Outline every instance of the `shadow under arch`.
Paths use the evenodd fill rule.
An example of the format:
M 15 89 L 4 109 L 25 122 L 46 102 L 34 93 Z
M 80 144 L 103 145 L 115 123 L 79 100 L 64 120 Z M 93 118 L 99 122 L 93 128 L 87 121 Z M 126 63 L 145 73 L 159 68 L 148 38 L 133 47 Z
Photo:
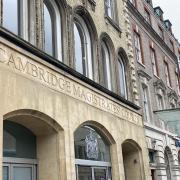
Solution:
M 121 57 L 123 61 L 123 63 L 125 63 L 127 69 L 129 65 L 129 59 L 125 50 L 123 49 L 125 48 L 120 47 L 119 49 L 118 47 L 117 53 L 116 51 L 117 56 L 121 56 Z
M 122 152 L 124 168 L 124 172 L 125 180 L 142 180 L 144 179 L 143 168 L 142 152 L 141 148 L 138 143 L 131 139 L 126 139 L 122 144 Z
M 65 150 L 64 133 L 63 129 L 54 119 L 47 115 L 42 112 L 36 110 L 30 109 L 18 109 L 20 110 L 15 110 L 4 115 L 3 117 L 4 119 L 3 124 L 4 128 L 8 122 L 12 122 L 12 126 L 14 124 L 20 125 L 31 131 L 34 135 L 36 139 L 35 143 L 36 145 L 36 166 L 38 170 L 37 179 L 49 180 L 49 176 L 53 180 L 58 180 L 60 175 L 64 180 L 66 178 L 65 173 L 66 169 L 66 165 L 64 160 L 65 156 Z M 26 144 L 30 144 L 28 140 L 27 139 L 25 143 L 18 147 L 20 147 L 22 152 L 26 149 Z M 14 160 L 11 162 L 12 157 L 10 155 L 9 157 L 5 157 L 3 162 L 6 163 L 6 159 L 8 158 L 10 163 L 13 164 Z M 16 157 L 17 161 L 16 164 L 21 160 L 21 157 Z M 29 157 L 24 157 L 24 158 L 27 163 L 28 158 Z M 21 139 L 17 139 L 17 143 L 21 141 Z M 13 126 L 10 128 L 13 129 Z M 54 168 L 49 168 L 49 167 L 53 167 Z M 3 130 L 6 131 L 6 129 Z M 4 145 L 3 148 L 4 150 Z
M 39 111 L 31 109 L 18 109 L 20 110 L 15 110 L 6 114 L 3 116 L 4 120 L 7 120 L 15 122 L 20 124 L 31 130 L 35 135 L 42 135 L 45 133 L 50 133 L 54 131 L 56 132 L 63 131 L 63 129 L 54 119 L 47 115 Z

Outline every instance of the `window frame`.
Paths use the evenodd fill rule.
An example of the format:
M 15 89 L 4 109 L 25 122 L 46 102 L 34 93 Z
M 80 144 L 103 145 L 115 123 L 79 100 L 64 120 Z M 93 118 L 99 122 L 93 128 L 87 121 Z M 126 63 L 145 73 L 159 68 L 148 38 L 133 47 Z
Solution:
M 133 33 L 134 37 L 134 47 L 136 59 L 137 62 L 143 65 L 145 65 L 143 55 L 142 44 L 141 40 L 141 36 L 138 32 L 134 30 L 134 35 Z
M 105 14 L 106 16 L 114 21 L 116 21 L 117 17 L 116 19 L 116 11 L 115 7 L 116 3 L 115 0 L 104 0 L 104 4 Z
M 165 75 L 167 86 L 171 88 L 171 80 L 169 68 L 169 64 L 165 61 L 164 61 Z
M 150 47 L 150 56 L 152 65 L 153 73 L 155 76 L 159 77 L 159 71 L 158 67 L 157 60 L 156 52 L 154 48 Z
M 83 73 L 80 73 L 87 77 L 93 80 L 94 77 L 93 76 L 93 45 L 91 34 L 91 33 L 84 19 L 77 14 L 76 15 L 73 22 L 73 28 L 74 44 L 74 48 L 75 46 L 75 40 L 74 25 L 76 25 L 77 24 L 83 33 L 84 35 L 83 39 L 85 40 L 84 53 L 84 57 L 83 56 L 81 60 L 86 62 L 81 62 L 85 64 L 83 68 L 86 68 L 84 69 L 83 69 Z M 74 67 L 76 71 L 76 65 L 75 52 L 75 48 L 74 51 Z M 84 60 L 82 59 L 84 58 Z
M 111 62 L 112 59 L 111 58 L 110 47 L 109 49 L 107 42 L 106 44 L 105 40 L 102 40 L 101 44 L 101 55 L 103 70 L 103 81 L 104 81 L 103 83 L 107 89 L 112 90 L 112 77 Z M 105 59 L 103 59 L 103 55 L 102 54 L 103 54 L 102 49 L 104 50 L 106 58 L 105 56 Z M 106 76 L 104 75 L 107 74 Z
M 43 5 L 45 5 L 49 12 L 51 20 L 52 26 L 52 47 L 53 51 L 52 52 L 52 56 L 56 58 L 60 61 L 62 62 L 63 54 L 63 45 L 62 27 L 62 21 L 61 8 L 59 8 L 57 3 L 53 0 L 52 1 L 44 0 L 43 3 Z M 45 34 L 44 36 L 44 44 L 45 42 Z M 44 21 L 44 16 L 43 18 L 43 23 Z M 45 43 L 44 46 L 45 48 Z

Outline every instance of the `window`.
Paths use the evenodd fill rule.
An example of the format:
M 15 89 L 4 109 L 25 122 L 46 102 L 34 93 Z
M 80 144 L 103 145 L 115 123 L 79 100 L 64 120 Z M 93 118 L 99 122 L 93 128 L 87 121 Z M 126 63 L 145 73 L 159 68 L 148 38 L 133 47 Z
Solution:
M 78 128 L 74 135 L 75 143 L 74 141 L 75 147 L 75 155 L 76 161 L 75 159 L 76 167 L 76 171 L 77 179 L 90 179 L 94 180 L 99 179 L 106 179 L 111 180 L 111 172 L 110 151 L 110 146 L 107 142 L 105 138 L 96 131 L 93 127 L 89 126 L 84 126 L 79 128 Z
M 126 79 L 126 75 L 124 63 L 121 55 L 119 55 L 118 60 L 118 71 L 119 75 L 118 73 L 119 77 L 118 75 L 119 81 L 120 91 L 120 95 L 125 98 L 127 98 L 127 94 Z
M 178 73 L 175 73 L 176 79 L 176 86 L 178 94 L 179 96 L 180 94 L 180 87 L 179 80 Z
M 142 53 L 141 44 L 140 35 L 136 32 L 134 32 L 134 37 L 135 49 L 135 53 L 137 62 L 143 63 Z
M 155 51 L 154 49 L 150 48 L 150 53 L 152 65 L 153 70 L 153 74 L 156 76 L 158 76 L 158 72 L 157 61 Z
M 161 94 L 157 94 L 157 102 L 158 110 L 163 110 L 164 108 L 163 96 Z
M 89 31 L 84 21 L 81 17 L 78 17 L 78 19 L 75 19 L 74 24 L 74 54 L 75 68 L 78 72 L 91 79 L 93 79 L 92 60 L 92 44 Z
M 136 6 L 136 0 L 128 0 L 135 6 Z
M 159 26 L 158 27 L 159 31 L 159 35 L 164 41 L 164 36 L 163 29 Z
M 30 4 L 29 0 L 4 0 L 3 3 L 3 7 L 2 12 L 3 12 L 2 16 L 3 22 L 2 20 L 3 27 L 7 29 L 13 33 L 19 36 L 20 36 L 26 40 L 28 40 L 28 23 L 29 19 L 28 14 L 28 4 Z
M 62 43 L 61 24 L 61 18 L 58 6 L 57 5 L 54 1 L 49 1 L 45 0 L 44 3 L 43 9 L 44 9 L 44 47 L 45 52 L 61 61 L 62 61 Z
M 149 150 L 149 163 L 155 163 L 155 156 L 156 152 L 151 150 Z
M 109 89 L 110 90 L 112 90 L 111 77 L 111 69 L 110 62 L 111 64 L 110 59 L 110 54 L 109 49 L 104 41 L 103 43 L 102 41 L 101 50 L 102 56 L 103 72 L 103 79 L 105 87 Z
M 151 23 L 151 21 L 150 14 L 145 8 L 144 13 L 145 19 L 150 25 Z
M 174 45 L 173 41 L 170 40 L 170 48 L 174 53 Z
M 105 0 L 105 12 L 107 16 L 114 20 L 115 20 L 115 6 L 114 2 L 115 4 L 114 0 Z
M 168 62 L 164 62 L 165 70 L 165 74 L 166 82 L 168 87 L 171 87 L 170 76 L 169 71 L 169 67 L 167 63 Z
M 144 110 L 145 120 L 149 122 L 150 120 L 150 110 L 149 101 L 148 90 L 147 86 L 142 85 L 143 101 Z
M 19 180 L 23 179 L 30 180 L 36 180 L 36 165 L 37 167 L 36 158 L 36 137 L 32 132 L 21 125 L 13 122 L 7 121 L 6 120 L 4 124 L 3 137 L 3 180 Z

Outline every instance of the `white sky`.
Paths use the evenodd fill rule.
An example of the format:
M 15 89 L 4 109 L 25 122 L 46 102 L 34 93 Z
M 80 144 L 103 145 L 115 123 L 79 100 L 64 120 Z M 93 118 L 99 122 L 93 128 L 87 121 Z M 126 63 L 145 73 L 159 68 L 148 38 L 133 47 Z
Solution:
M 180 0 L 153 0 L 153 5 L 154 7 L 159 6 L 160 6 L 164 13 L 164 20 L 169 19 L 171 21 L 172 25 L 172 30 L 175 36 L 179 41 L 180 43 Z

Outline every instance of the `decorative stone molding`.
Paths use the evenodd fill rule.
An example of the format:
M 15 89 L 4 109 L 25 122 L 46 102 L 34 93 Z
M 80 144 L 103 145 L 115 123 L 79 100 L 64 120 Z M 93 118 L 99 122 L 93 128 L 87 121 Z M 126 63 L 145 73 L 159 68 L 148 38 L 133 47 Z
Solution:
M 132 36 L 130 23 L 127 4 L 127 0 L 123 0 L 123 6 L 124 4 L 123 11 L 124 18 L 125 28 L 126 26 L 125 31 L 126 39 L 127 51 L 127 55 L 129 59 L 129 63 L 131 72 L 130 71 L 131 75 L 132 89 L 133 100 L 135 104 L 139 105 L 139 93 L 137 89 L 137 85 L 136 72 L 134 58 L 135 60 L 134 56 Z
M 165 94 L 166 90 L 166 87 L 164 83 L 161 79 L 158 80 L 153 83 L 153 84 L 157 93 L 158 89 L 161 89 Z
M 138 76 L 145 78 L 149 81 L 152 77 L 148 74 L 142 70 L 138 70 L 138 72 L 137 70 Z

